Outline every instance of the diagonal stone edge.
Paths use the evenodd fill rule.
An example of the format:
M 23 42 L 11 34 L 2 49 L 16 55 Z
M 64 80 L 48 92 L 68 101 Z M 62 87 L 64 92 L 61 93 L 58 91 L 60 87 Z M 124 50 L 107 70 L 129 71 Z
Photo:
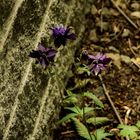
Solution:
M 19 89 L 15 99 L 14 106 L 13 104 L 12 110 L 10 114 L 10 117 L 7 125 L 5 129 L 4 136 L 3 134 L 3 139 L 1 140 L 6 140 L 9 132 L 10 127 L 11 127 L 13 122 L 13 118 L 16 112 L 16 109 L 18 105 L 18 97 L 21 93 L 22 94 L 24 87 L 28 79 L 28 76 L 30 72 L 33 60 L 31 59 L 30 59 L 26 67 L 26 70 L 24 75 L 19 86 Z M 36 38 L 36 42 L 34 43 L 35 49 L 40 41 L 42 34 L 42 33 L 45 28 L 45 26 L 47 18 L 49 19 L 48 14 L 49 10 L 51 6 L 54 1 L 55 0 L 50 0 L 48 5 L 44 14 L 43 19 L 40 25 L 40 28 L 37 34 Z
M 25 0 L 16 0 L 15 4 L 6 22 L 4 25 L 3 29 L 0 33 L 1 37 L 0 38 L 0 53 L 2 51 L 6 40 L 8 36 L 11 29 L 12 29 L 12 25 L 13 25 L 15 19 L 19 9 L 20 8 L 22 4 Z

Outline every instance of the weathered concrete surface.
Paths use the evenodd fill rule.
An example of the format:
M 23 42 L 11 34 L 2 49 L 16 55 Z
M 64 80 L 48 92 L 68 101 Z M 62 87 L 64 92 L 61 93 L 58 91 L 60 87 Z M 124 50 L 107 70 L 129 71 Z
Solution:
M 80 0 L 0 0 L 0 139 L 5 140 L 51 140 L 53 136 L 53 132 L 52 129 L 54 128 L 55 122 L 59 115 L 60 104 L 61 98 L 61 94 L 63 94 L 63 83 L 67 83 L 66 82 L 68 78 L 68 74 L 70 67 L 73 62 L 72 56 L 73 57 L 83 31 L 84 31 L 84 16 L 83 11 L 86 6 L 85 3 L 80 2 Z M 52 72 L 51 76 L 44 71 L 41 66 L 35 65 L 33 60 L 28 57 L 29 52 L 33 49 L 37 48 L 38 43 L 42 41 L 48 46 L 51 41 L 49 28 L 56 24 L 60 24 L 69 25 L 73 26 L 75 30 L 78 37 L 76 41 L 68 45 L 67 48 L 61 47 L 60 46 L 59 51 L 55 59 L 56 66 L 52 66 Z M 4 8 L 7 10 L 3 12 Z

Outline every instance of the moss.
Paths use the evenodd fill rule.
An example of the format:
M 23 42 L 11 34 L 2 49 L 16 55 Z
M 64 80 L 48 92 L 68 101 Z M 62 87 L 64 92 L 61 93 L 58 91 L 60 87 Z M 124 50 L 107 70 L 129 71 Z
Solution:
M 12 0 L 1 0 L 0 3 L 0 30 L 1 30 L 4 23 L 4 21 L 5 23 L 7 19 L 10 14 L 11 11 L 14 5 L 14 1 Z
M 63 88 L 62 83 L 63 82 L 67 83 L 68 72 L 72 63 L 73 63 L 71 57 L 73 56 L 77 46 L 72 44 L 66 48 L 60 47 L 56 59 L 56 66 L 54 66 L 53 74 L 54 76 L 50 77 L 45 73 L 40 65 L 35 65 L 33 60 L 27 56 L 32 49 L 35 49 L 38 43 L 42 40 L 45 44 L 49 46 L 50 38 L 50 33 L 48 28 L 55 24 L 67 24 L 71 25 L 75 28 L 77 36 L 81 32 L 83 25 L 84 20 L 84 16 L 82 12 L 84 5 L 80 4 L 77 0 L 62 1 L 58 0 L 51 1 L 47 0 L 31 0 L 29 1 L 25 1 L 19 9 L 12 28 L 9 33 L 1 53 L 0 70 L 0 103 L 1 109 L 0 113 L 1 119 L 0 128 L 0 135 L 2 135 L 6 138 L 13 140 L 20 139 L 34 138 L 43 140 L 44 139 L 50 139 L 51 131 L 55 124 L 53 122 L 58 116 L 59 111 L 60 107 L 61 95 L 60 93 L 63 93 Z M 59 82 L 56 76 L 58 76 L 62 82 Z M 76 45 L 79 41 L 79 38 L 75 43 Z M 3 8 L 5 3 L 2 4 Z M 70 2 L 72 4 L 69 6 Z

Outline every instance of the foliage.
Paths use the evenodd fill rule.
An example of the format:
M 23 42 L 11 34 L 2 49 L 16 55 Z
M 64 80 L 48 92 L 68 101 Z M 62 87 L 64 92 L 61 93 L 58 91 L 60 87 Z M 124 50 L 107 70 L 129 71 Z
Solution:
M 87 118 L 87 123 L 92 123 L 93 125 L 97 125 L 102 124 L 109 121 L 110 120 L 106 117 L 92 117 L 88 119 Z
M 92 99 L 93 102 L 97 105 L 102 108 L 104 108 L 104 105 L 102 103 L 93 93 L 89 92 L 85 92 L 84 95 L 85 96 L 86 96 L 91 99 Z
M 77 106 L 73 107 L 66 107 L 64 108 L 72 111 L 75 112 L 78 116 L 83 117 L 84 114 L 83 113 L 87 114 L 88 113 L 94 110 L 94 108 L 90 107 L 85 107 L 81 109 Z
M 97 129 L 95 132 L 95 134 L 96 140 L 101 140 L 107 137 L 108 136 L 112 136 L 112 134 L 108 133 L 106 133 L 104 129 Z
M 90 140 L 91 139 L 89 133 L 89 132 L 85 125 L 82 123 L 76 118 L 72 118 L 73 122 L 74 121 L 76 128 L 77 131 L 80 136 L 88 140 Z M 94 138 L 94 137 L 93 136 L 93 138 Z
M 87 67 L 84 63 L 83 65 L 78 67 L 77 70 L 78 73 L 84 73 L 85 72 L 89 77 L 90 75 L 90 71 L 89 67 Z
M 92 140 L 90 139 L 95 140 L 101 140 L 107 137 L 107 136 L 111 136 L 113 134 L 107 133 L 106 133 L 104 129 L 97 129 L 94 134 L 90 134 L 89 136 L 89 131 L 88 130 L 83 123 L 81 123 L 78 119 L 74 118 L 72 120 L 74 121 L 76 128 L 77 131 L 80 136 L 88 140 Z
M 138 132 L 140 132 L 140 128 L 139 130 L 140 126 L 140 121 L 138 121 L 135 127 L 135 125 L 130 126 L 128 125 L 119 124 L 118 127 L 120 130 L 119 135 L 123 137 L 127 137 L 126 136 L 130 138 L 131 139 L 140 139 L 140 136 L 138 136 Z
M 140 130 L 140 121 L 137 121 L 136 125 Z
M 79 135 L 80 136 L 88 140 L 100 140 L 106 137 L 106 136 L 110 136 L 112 134 L 106 133 L 104 129 L 97 129 L 95 132 L 95 134 L 90 132 L 90 131 L 87 127 L 88 124 L 92 124 L 93 126 L 101 124 L 99 125 L 101 125 L 106 122 L 110 120 L 109 119 L 105 117 L 98 117 L 94 116 L 95 112 L 95 108 L 94 107 L 82 106 L 82 107 L 77 104 L 74 104 L 78 102 L 78 96 L 70 91 L 67 91 L 67 96 L 64 100 L 65 103 L 70 103 L 63 109 L 65 109 L 71 112 L 69 113 L 60 120 L 59 119 L 58 124 L 63 123 L 69 120 L 72 120 L 74 123 L 77 131 Z M 102 103 L 93 93 L 89 92 L 85 92 L 82 94 L 80 94 L 84 101 L 85 97 L 90 99 L 91 101 L 92 99 L 92 103 L 99 107 L 101 110 L 104 107 Z M 72 105 L 73 103 L 73 106 L 69 106 Z M 92 112 L 92 116 L 91 114 Z
M 75 113 L 71 113 L 69 114 L 68 114 L 56 123 L 60 124 L 63 123 L 68 120 L 78 115 Z

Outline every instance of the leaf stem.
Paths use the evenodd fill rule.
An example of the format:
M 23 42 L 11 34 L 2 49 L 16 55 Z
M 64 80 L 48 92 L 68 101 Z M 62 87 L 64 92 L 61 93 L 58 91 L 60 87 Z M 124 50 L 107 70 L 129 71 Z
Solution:
M 118 112 L 115 107 L 113 102 L 112 99 L 111 99 L 109 94 L 104 83 L 102 79 L 102 77 L 103 76 L 99 75 L 98 76 L 100 80 L 105 94 L 110 104 L 113 109 L 114 112 L 117 117 L 118 121 L 119 119 L 120 124 L 123 124 L 122 120 Z

